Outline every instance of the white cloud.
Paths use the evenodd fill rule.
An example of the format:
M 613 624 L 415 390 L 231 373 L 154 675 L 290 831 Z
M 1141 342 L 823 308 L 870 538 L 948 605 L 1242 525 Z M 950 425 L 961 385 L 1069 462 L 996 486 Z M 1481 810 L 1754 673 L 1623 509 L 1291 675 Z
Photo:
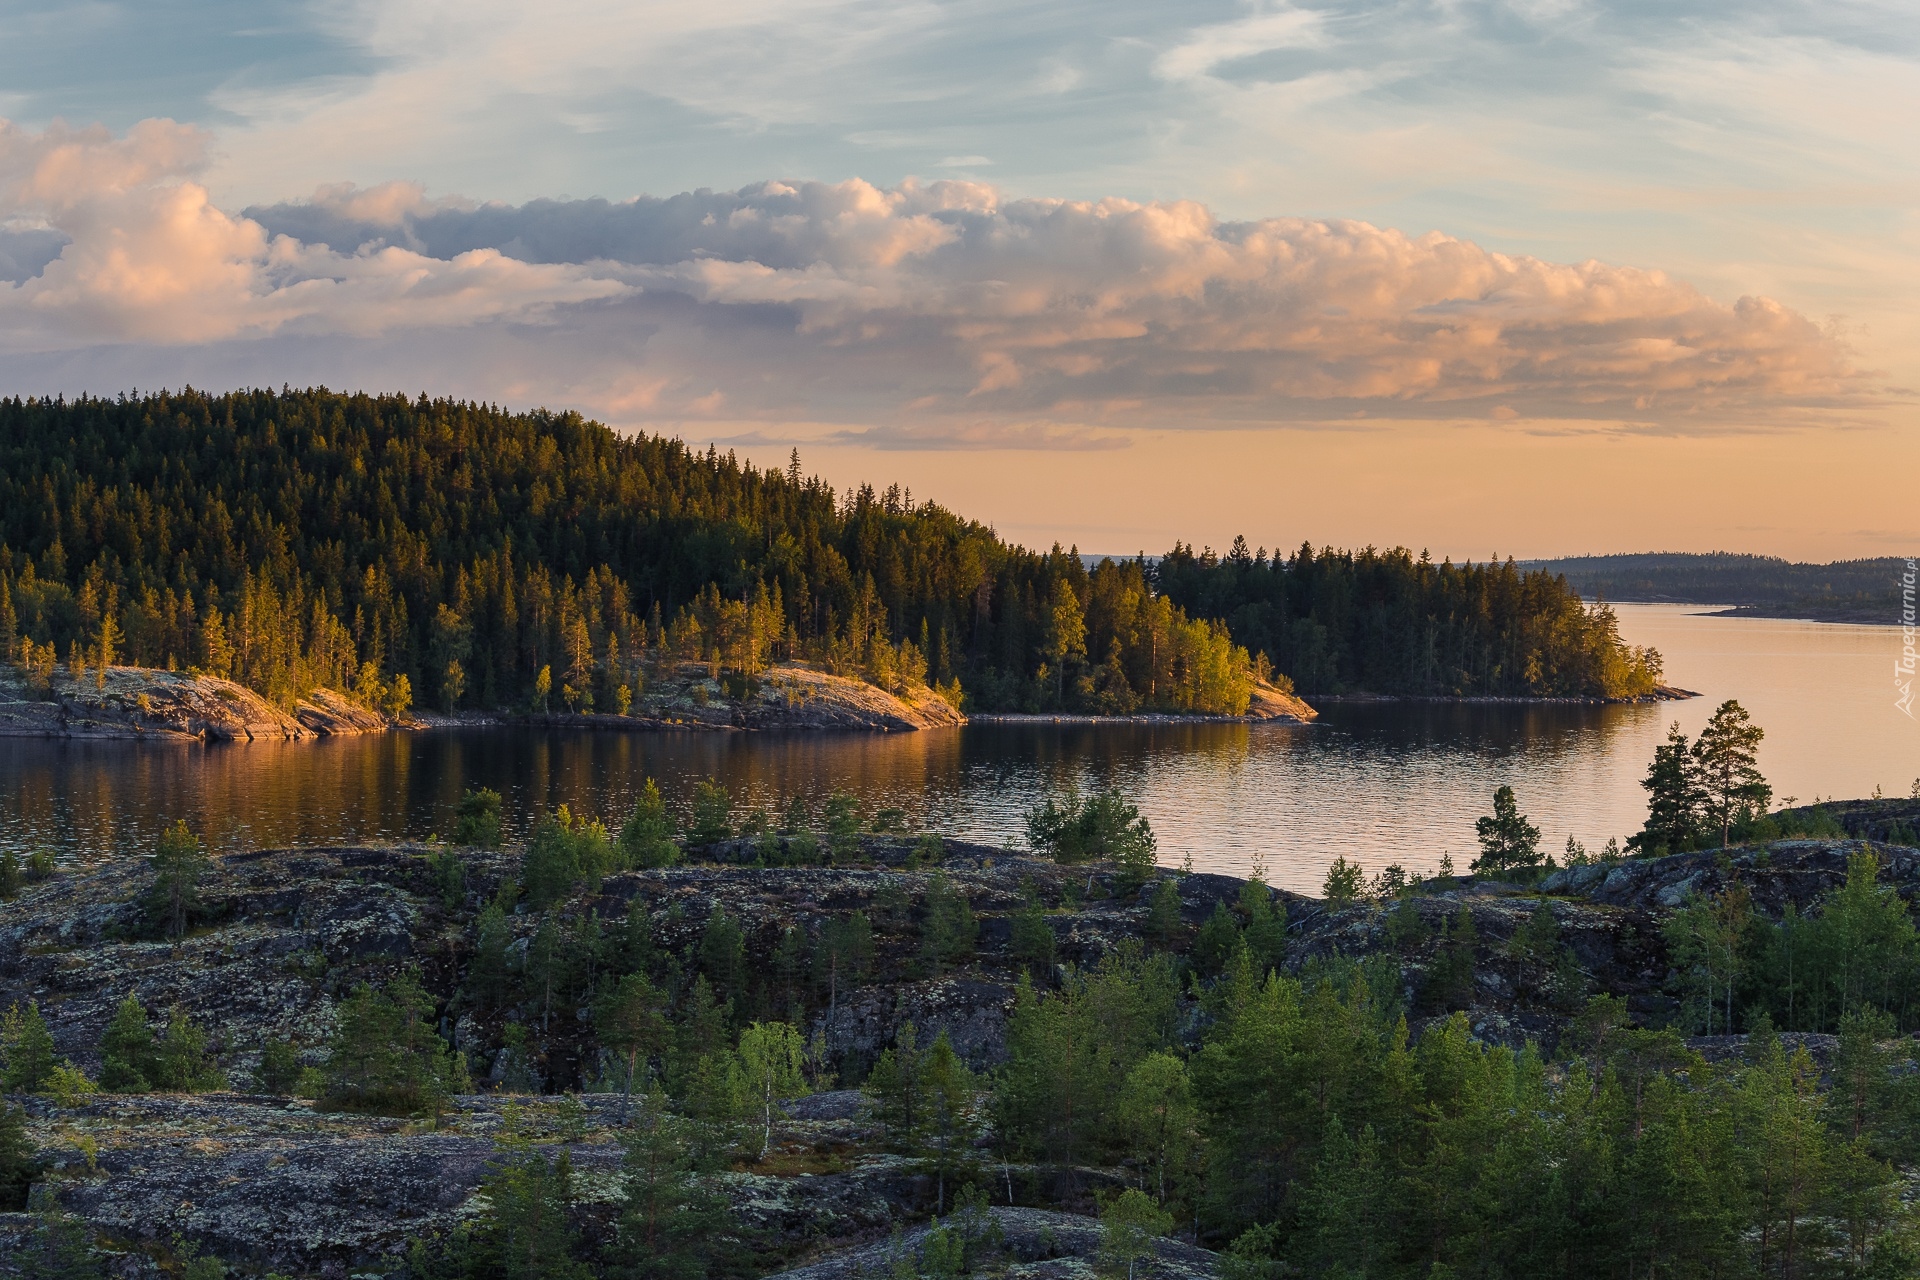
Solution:
M 38 273 L 0 289 L 0 340 L 14 349 L 55 349 L 108 342 L 194 344 L 281 331 L 375 334 L 397 328 L 472 324 L 496 318 L 533 316 L 554 306 L 619 296 L 628 287 L 575 267 L 524 263 L 485 247 L 438 260 L 389 245 L 346 254 L 269 233 L 257 222 L 214 207 L 204 186 L 188 179 L 206 163 L 207 135 L 168 121 L 146 121 L 118 138 L 99 128 L 76 131 L 57 125 L 37 134 L 0 121 L 0 219 L 33 219 L 67 243 Z M 325 189 L 319 199 L 361 219 L 393 221 L 423 207 L 417 190 L 393 187 L 361 192 Z
M 192 178 L 207 152 L 204 134 L 152 121 L 127 133 L 0 130 L 0 219 L 36 217 L 69 241 L 41 273 L 0 291 L 0 341 L 15 350 L 68 350 L 116 342 L 171 347 L 239 342 L 280 334 L 411 341 L 440 329 L 491 329 L 493 377 L 524 364 L 514 384 L 534 399 L 589 401 L 632 421 L 801 418 L 849 422 L 881 447 L 1095 447 L 1138 425 L 1298 422 L 1355 413 L 1629 421 L 1677 430 L 1762 426 L 1863 402 L 1872 391 L 1842 343 L 1807 318 L 1765 297 L 1720 302 L 1656 270 L 1505 255 L 1438 232 L 1416 236 L 1358 221 L 1292 218 L 1229 223 L 1192 201 L 1012 199 L 983 182 L 764 182 L 736 191 L 628 201 L 540 201 L 518 207 L 429 198 L 416 183 L 324 186 L 308 201 L 229 214 Z

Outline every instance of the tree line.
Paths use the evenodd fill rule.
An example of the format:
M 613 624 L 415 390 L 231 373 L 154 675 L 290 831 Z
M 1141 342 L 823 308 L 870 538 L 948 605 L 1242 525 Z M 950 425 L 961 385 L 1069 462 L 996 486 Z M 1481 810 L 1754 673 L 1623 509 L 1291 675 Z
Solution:
M 624 437 L 572 414 L 512 413 L 477 403 L 308 391 L 0 401 L 0 647 L 32 675 L 129 663 L 228 675 L 283 703 L 320 684 L 378 703 L 401 685 L 422 704 L 505 708 L 563 700 L 571 709 L 609 711 L 642 694 L 649 666 L 696 661 L 750 678 L 776 658 L 803 658 L 891 685 L 925 682 L 987 708 L 1243 710 L 1254 664 L 1217 623 L 1191 619 L 1155 593 L 1142 564 L 1087 566 L 1071 550 L 1029 551 L 900 487 L 833 490 L 798 465 L 766 470 L 662 437 Z
M 1601 601 L 1589 607 L 1559 574 L 1519 568 L 1514 561 L 1454 564 L 1404 549 L 1347 551 L 1303 545 L 1289 557 L 1252 548 L 1240 536 L 1225 556 L 1179 544 L 1157 564 L 1155 582 L 1164 596 L 1193 616 L 1223 620 L 1237 641 L 1266 658 L 1304 694 L 1357 690 L 1422 696 L 1645 697 L 1660 683 L 1662 668 L 1658 651 L 1624 644 L 1613 611 Z

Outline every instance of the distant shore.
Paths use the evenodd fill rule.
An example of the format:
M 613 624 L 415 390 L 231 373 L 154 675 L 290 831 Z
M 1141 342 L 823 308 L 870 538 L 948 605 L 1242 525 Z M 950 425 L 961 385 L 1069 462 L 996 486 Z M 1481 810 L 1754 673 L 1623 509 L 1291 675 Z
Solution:
M 1368 703 L 1411 702 L 1457 704 L 1543 705 L 1613 705 L 1646 704 L 1700 697 L 1699 692 L 1661 684 L 1652 694 L 1627 698 L 1611 698 L 1564 696 L 1431 695 L 1385 694 L 1366 692 L 1312 695 L 1317 703 Z

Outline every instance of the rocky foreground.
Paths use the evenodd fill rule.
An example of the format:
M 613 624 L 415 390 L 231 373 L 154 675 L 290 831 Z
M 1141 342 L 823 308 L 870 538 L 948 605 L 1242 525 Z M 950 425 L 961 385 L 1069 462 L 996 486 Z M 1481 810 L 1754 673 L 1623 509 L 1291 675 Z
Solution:
M 18 1099 L 63 1205 L 124 1250 L 123 1272 L 144 1275 L 175 1235 L 247 1268 L 335 1277 L 392 1267 L 412 1237 L 444 1229 L 468 1215 L 508 1111 L 536 1141 L 567 1146 L 590 1218 L 611 1202 L 624 1104 L 617 1095 L 512 1095 L 499 1018 L 450 1006 L 443 1029 L 469 1057 L 483 1092 L 460 1098 L 441 1125 L 323 1112 L 301 1099 L 226 1092 L 195 1095 L 98 1095 L 64 1108 L 43 1097 Z M 233 1082 L 249 1081 L 265 1044 L 284 1038 L 317 1065 L 338 1003 L 355 985 L 417 966 L 434 997 L 449 1002 L 475 914 L 519 868 L 517 855 L 467 850 L 465 886 L 450 896 L 426 846 L 278 850 L 224 857 L 203 888 L 208 923 L 177 944 L 143 938 L 137 898 L 151 877 L 141 862 L 119 861 L 62 871 L 0 908 L 0 1007 L 33 999 L 45 1013 L 58 1051 L 97 1074 L 100 1040 L 116 1004 L 132 992 L 151 1010 L 181 1009 L 213 1033 L 220 1064 Z M 754 972 L 774 973 L 782 931 L 793 925 L 811 933 L 859 908 L 875 920 L 876 956 L 870 975 L 811 1006 L 810 1026 L 837 1060 L 870 1062 L 908 1018 L 927 1040 L 943 1029 L 972 1066 L 989 1069 L 1006 1054 L 1006 1020 L 1021 970 L 1012 953 L 1012 916 L 1034 895 L 1046 909 L 1059 964 L 1089 966 L 1126 944 L 1152 941 L 1188 952 L 1220 905 L 1238 902 L 1245 882 L 1211 874 L 1179 878 L 1180 936 L 1147 940 L 1149 894 L 1120 894 L 1111 876 L 981 846 L 869 836 L 847 866 L 767 868 L 725 862 L 753 854 L 744 840 L 709 851 L 716 863 L 613 874 L 601 885 L 592 910 L 611 921 L 639 902 L 663 950 L 691 950 L 716 909 L 743 923 Z M 1472 985 L 1460 1000 L 1481 1039 L 1555 1047 L 1583 991 L 1617 993 L 1644 1025 L 1664 1025 L 1677 1011 L 1661 924 L 1683 902 L 1739 876 L 1765 909 L 1806 908 L 1845 879 L 1848 855 L 1872 847 L 1902 896 L 1920 892 L 1920 850 L 1837 839 L 1568 869 L 1531 891 L 1465 879 L 1411 899 L 1422 929 L 1366 900 L 1340 906 L 1286 893 L 1289 969 L 1344 956 L 1395 955 L 1413 1028 L 1444 1014 L 1423 979 L 1442 960 L 1442 929 L 1470 917 L 1475 935 Z M 736 1219 L 762 1231 L 773 1263 L 821 1280 L 882 1272 L 895 1227 L 923 1233 L 938 1190 L 918 1166 L 880 1149 L 866 1101 L 844 1089 L 794 1101 L 765 1159 L 739 1163 L 725 1181 Z M 1085 1275 L 1098 1232 L 1092 1218 L 1039 1210 L 1033 1170 L 998 1166 L 994 1198 L 1013 1275 Z M 916 962 L 915 917 L 936 873 L 967 896 L 981 928 L 973 957 L 934 977 Z M 597 1073 L 584 1007 L 551 1011 L 552 1032 L 533 1072 L 548 1090 L 574 1089 Z M 1545 904 L 1578 972 L 1572 977 L 1512 943 Z M 1217 1259 L 1203 1249 L 1161 1241 L 1158 1275 L 1213 1276 Z M 28 1228 L 25 1216 L 0 1214 L 0 1262 Z M 1087 1187 L 1122 1185 L 1126 1170 L 1087 1170 Z M 510 917 L 522 947 L 532 939 L 534 916 Z

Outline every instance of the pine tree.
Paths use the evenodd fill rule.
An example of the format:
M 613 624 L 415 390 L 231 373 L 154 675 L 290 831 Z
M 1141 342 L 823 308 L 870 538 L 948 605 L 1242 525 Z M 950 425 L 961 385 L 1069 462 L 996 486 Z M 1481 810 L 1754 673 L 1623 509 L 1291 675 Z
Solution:
M 670 1112 L 667 1096 L 655 1089 L 644 1098 L 633 1123 L 622 1136 L 623 1155 L 620 1176 L 621 1208 L 607 1259 L 617 1272 L 637 1280 L 705 1280 L 718 1256 L 727 1253 L 729 1218 L 725 1199 L 713 1188 L 712 1179 L 718 1169 L 717 1144 L 706 1128 Z
M 1146 935 L 1162 948 L 1171 949 L 1184 936 L 1186 928 L 1182 915 L 1182 903 L 1176 879 L 1169 876 L 1160 880 L 1150 901 L 1145 926 Z
M 692 805 L 691 820 L 687 835 L 690 847 L 704 850 L 733 836 L 732 799 L 726 786 L 710 777 L 697 784 Z
M 1692 746 L 1692 770 L 1706 824 L 1721 826 L 1721 846 L 1728 844 L 1732 823 L 1743 815 L 1766 812 L 1773 792 L 1757 768 L 1757 749 L 1765 731 L 1752 723 L 1749 715 L 1738 701 L 1729 699 L 1719 706 Z
M 183 821 L 177 821 L 159 837 L 149 863 L 154 873 L 154 880 L 144 899 L 148 915 L 162 925 L 168 937 L 177 940 L 184 936 L 193 912 L 200 906 L 199 885 L 212 866 L 198 839 Z
M 1694 849 L 1701 832 L 1703 802 L 1688 741 L 1676 722 L 1670 729 L 1666 742 L 1657 747 L 1647 776 L 1640 785 L 1649 793 L 1649 816 L 1642 831 L 1628 840 L 1628 849 L 1651 856 Z
M 936 1212 L 945 1212 L 945 1194 L 949 1185 L 959 1183 L 972 1162 L 973 1143 L 982 1128 L 976 1114 L 977 1081 L 953 1047 L 947 1031 L 943 1027 L 918 1067 L 923 1098 L 923 1116 L 918 1143 L 924 1168 L 933 1174 L 936 1184 Z
M 1512 872 L 1529 873 L 1539 866 L 1541 857 L 1538 847 L 1540 832 L 1518 809 L 1515 793 L 1510 786 L 1502 785 L 1494 793 L 1493 814 L 1476 819 L 1476 833 L 1483 852 L 1471 865 L 1474 873 L 1500 877 Z
M 619 1059 L 624 1067 L 622 1094 L 630 1098 L 639 1067 L 651 1058 L 664 1055 L 668 1047 L 670 1027 L 665 1018 L 665 998 L 642 973 L 629 973 L 604 992 L 594 1005 L 594 1025 L 601 1046 Z
M 592 1270 L 574 1256 L 581 1244 L 579 1234 L 568 1219 L 573 1200 L 570 1155 L 564 1147 L 552 1159 L 518 1132 L 515 1117 L 509 1116 L 504 1134 L 495 1142 L 503 1158 L 482 1184 L 490 1208 L 482 1229 L 488 1251 L 505 1280 L 591 1280 Z
M 720 998 L 738 1002 L 746 993 L 749 977 L 744 933 L 723 906 L 716 906 L 708 918 L 701 937 L 698 954 L 701 972 L 709 979 Z

